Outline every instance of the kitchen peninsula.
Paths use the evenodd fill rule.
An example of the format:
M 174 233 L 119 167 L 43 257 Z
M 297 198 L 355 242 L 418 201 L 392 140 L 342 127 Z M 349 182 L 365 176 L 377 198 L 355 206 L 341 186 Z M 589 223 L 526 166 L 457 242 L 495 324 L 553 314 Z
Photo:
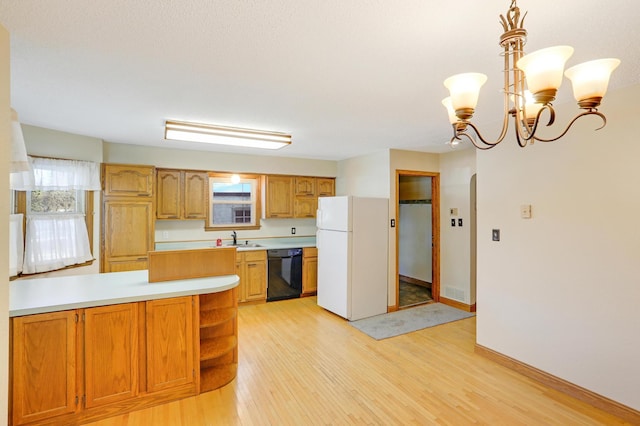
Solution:
M 187 397 L 218 388 L 234 379 L 237 369 L 237 286 L 240 279 L 234 273 L 235 264 L 231 261 L 223 270 L 225 275 L 182 279 L 149 283 L 147 270 L 12 281 L 10 292 L 11 344 L 11 405 L 9 422 L 14 425 L 79 424 Z

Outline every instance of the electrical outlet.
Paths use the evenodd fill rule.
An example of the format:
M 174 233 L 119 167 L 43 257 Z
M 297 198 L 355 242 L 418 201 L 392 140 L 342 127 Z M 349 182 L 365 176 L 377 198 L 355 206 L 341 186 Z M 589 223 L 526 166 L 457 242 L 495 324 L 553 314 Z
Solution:
M 169 238 L 169 232 L 167 231 L 163 231 L 162 234 L 162 238 L 166 240 L 167 239 Z
M 451 226 L 454 227 L 456 226 L 456 220 L 457 219 L 453 218 L 451 220 Z
M 291 232 L 292 236 L 294 234 L 296 234 L 296 228 L 294 227 L 291 228 Z
M 463 220 L 462 218 L 458 218 L 458 226 L 461 227 L 463 226 Z
M 492 240 L 495 241 L 500 241 L 500 230 L 498 229 L 493 229 L 492 232 Z

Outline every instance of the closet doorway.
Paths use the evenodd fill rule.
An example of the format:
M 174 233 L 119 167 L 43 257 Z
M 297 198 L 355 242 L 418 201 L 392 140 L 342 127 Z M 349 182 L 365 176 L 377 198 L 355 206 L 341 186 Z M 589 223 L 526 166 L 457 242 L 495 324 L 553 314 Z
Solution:
M 403 170 L 397 170 L 396 175 L 396 243 L 396 301 L 398 309 L 402 309 L 418 305 L 439 301 L 440 288 L 439 241 L 439 173 Z

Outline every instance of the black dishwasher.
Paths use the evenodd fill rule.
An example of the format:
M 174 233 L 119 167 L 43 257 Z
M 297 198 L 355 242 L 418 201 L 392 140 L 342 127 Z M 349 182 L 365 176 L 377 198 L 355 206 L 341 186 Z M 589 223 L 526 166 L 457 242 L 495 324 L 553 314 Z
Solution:
M 300 297 L 302 290 L 302 248 L 295 248 L 293 249 L 277 249 L 267 250 L 268 266 L 267 302 L 281 300 L 296 298 Z

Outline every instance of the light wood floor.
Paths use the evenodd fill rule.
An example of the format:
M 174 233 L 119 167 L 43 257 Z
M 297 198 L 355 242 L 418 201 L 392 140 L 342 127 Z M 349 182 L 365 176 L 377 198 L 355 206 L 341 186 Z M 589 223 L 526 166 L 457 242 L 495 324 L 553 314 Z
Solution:
M 477 424 L 500 425 L 606 425 L 625 424 L 623 421 L 474 354 L 475 317 L 380 341 L 376 341 L 352 327 L 344 320 L 317 307 L 315 297 L 239 307 L 239 365 L 237 378 L 222 389 L 172 403 L 93 423 L 100 426 L 145 425 L 366 425 L 456 425 Z

